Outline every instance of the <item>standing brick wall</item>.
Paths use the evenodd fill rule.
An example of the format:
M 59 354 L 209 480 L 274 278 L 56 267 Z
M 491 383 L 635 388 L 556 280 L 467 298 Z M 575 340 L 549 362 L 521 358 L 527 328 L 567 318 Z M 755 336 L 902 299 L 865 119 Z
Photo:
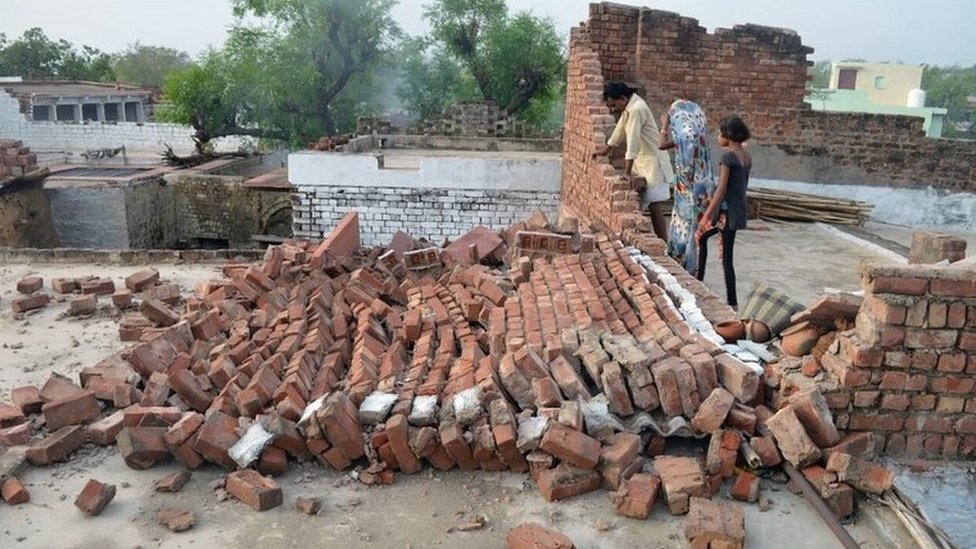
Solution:
M 609 3 L 591 4 L 589 20 L 571 32 L 564 155 L 566 164 L 577 164 L 564 169 L 564 199 L 569 207 L 588 220 L 612 218 L 610 224 L 618 226 L 634 223 L 627 220 L 632 208 L 609 205 L 618 198 L 611 198 L 605 174 L 588 160 L 593 149 L 603 143 L 608 124 L 600 93 L 604 81 L 622 80 L 640 88 L 657 117 L 676 98 L 692 99 L 704 107 L 713 125 L 724 116 L 735 113 L 745 116 L 752 128 L 757 151 L 765 147 L 777 149 L 809 166 L 810 175 L 821 182 L 850 183 L 852 173 L 862 182 L 976 191 L 976 142 L 925 138 L 921 118 L 887 115 L 814 112 L 805 101 L 809 49 L 795 31 L 754 25 L 740 25 L 710 33 L 694 19 L 668 12 Z M 753 174 L 762 178 L 761 169 Z
M 883 267 L 863 266 L 862 281 L 866 294 L 854 329 L 840 334 L 838 346 L 821 358 L 822 365 L 828 376 L 820 385 L 832 409 L 837 427 L 858 432 L 872 432 L 880 451 L 893 456 L 963 458 L 976 457 L 976 270 L 956 267 L 944 268 L 916 266 Z
M 363 246 L 388 245 L 396 232 L 403 231 L 417 238 L 422 237 L 439 244 L 446 239 L 457 239 L 479 224 L 498 231 L 528 217 L 538 209 L 554 220 L 559 208 L 559 192 L 433 188 L 421 189 L 390 187 L 370 187 L 339 185 L 297 185 L 293 199 L 294 235 L 299 238 L 322 239 L 328 234 L 350 210 L 359 212 Z

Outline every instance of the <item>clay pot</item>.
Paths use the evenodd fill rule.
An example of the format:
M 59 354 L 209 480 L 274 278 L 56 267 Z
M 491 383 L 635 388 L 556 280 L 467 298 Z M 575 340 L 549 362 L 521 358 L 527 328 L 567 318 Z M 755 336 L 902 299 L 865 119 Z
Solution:
M 758 320 L 749 320 L 745 322 L 745 337 L 751 341 L 758 343 L 764 343 L 769 341 L 772 337 L 771 331 L 767 325 Z
M 733 320 L 719 323 L 715 327 L 715 331 L 728 343 L 734 343 L 745 337 L 745 327 L 742 320 Z
M 800 357 L 804 356 L 810 352 L 816 344 L 820 336 L 819 330 L 808 322 L 804 321 L 797 324 L 789 328 L 781 333 L 782 340 L 780 346 L 783 352 L 791 356 Z

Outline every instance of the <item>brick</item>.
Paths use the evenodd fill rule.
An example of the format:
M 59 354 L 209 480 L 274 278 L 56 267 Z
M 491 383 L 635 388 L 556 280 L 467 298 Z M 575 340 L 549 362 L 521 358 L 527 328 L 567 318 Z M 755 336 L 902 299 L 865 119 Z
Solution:
M 540 448 L 562 460 L 583 469 L 594 469 L 598 463 L 600 455 L 600 442 L 584 433 L 577 431 L 558 423 L 553 423 L 543 436 Z
M 111 298 L 114 306 L 120 309 L 126 309 L 132 306 L 132 291 L 128 289 L 118 289 L 113 293 Z
M 226 479 L 225 488 L 230 495 L 247 505 L 256 511 L 261 512 L 281 505 L 283 500 L 282 491 L 279 485 L 273 479 L 263 476 L 255 470 L 246 469 L 230 473 Z
M 38 293 L 15 299 L 11 301 L 11 309 L 14 314 L 18 314 L 45 307 L 50 301 L 50 297 L 44 293 Z
M 125 427 L 119 434 L 116 441 L 119 451 L 127 465 L 134 469 L 141 470 L 150 468 L 160 461 L 167 460 L 171 455 L 163 439 L 167 429 L 163 427 Z
M 727 354 L 723 354 L 716 357 L 716 369 L 719 381 L 724 388 L 733 394 L 736 400 L 747 405 L 754 401 L 758 395 L 761 385 L 760 380 L 761 372 Z
M 402 414 L 396 414 L 387 421 L 386 426 L 386 430 L 392 450 L 396 456 L 397 462 L 401 471 L 408 474 L 414 474 L 422 471 L 422 465 L 410 448 L 408 426 L 407 418 Z
M 710 496 L 710 488 L 700 464 L 697 459 L 687 457 L 665 456 L 659 456 L 654 459 L 654 464 L 661 478 L 668 511 L 674 515 L 680 515 L 688 513 L 691 496 L 706 497 Z
M 326 260 L 333 260 L 352 255 L 361 247 L 359 219 L 358 212 L 352 211 L 344 217 L 326 239 L 322 241 L 313 253 L 309 263 L 312 268 L 320 269 L 325 266 Z
M 639 436 L 627 433 L 616 433 L 612 443 L 602 448 L 600 452 L 599 467 L 603 480 L 603 487 L 609 490 L 617 490 L 623 478 L 624 472 L 637 458 L 640 453 L 641 445 L 641 440 Z
M 818 492 L 834 516 L 840 519 L 850 516 L 854 511 L 854 490 L 846 484 L 837 482 L 837 474 L 829 473 L 820 466 L 811 466 L 802 470 L 803 474 Z
M 742 471 L 739 475 L 735 477 L 730 489 L 730 494 L 733 499 L 745 502 L 757 502 L 759 498 L 760 488 L 760 480 L 756 475 L 746 471 Z
M 187 471 L 181 471 L 169 474 L 154 481 L 154 491 L 164 493 L 178 493 L 188 483 L 191 478 L 191 474 Z
M 646 519 L 650 514 L 656 499 L 661 483 L 660 478 L 654 475 L 641 473 L 632 476 L 624 482 L 619 490 L 612 496 L 615 502 L 616 513 L 630 518 L 641 519 Z
M 31 422 L 26 422 L 13 426 L 4 428 L 0 428 L 0 446 L 16 446 L 28 444 L 33 434 L 33 428 Z
M 180 318 L 178 314 L 161 301 L 151 298 L 142 299 L 139 310 L 149 320 L 158 326 L 168 327 L 180 322 Z
M 764 436 L 758 436 L 750 439 L 748 443 L 760 458 L 761 467 L 766 468 L 774 467 L 778 465 L 782 462 L 782 458 L 776 445 L 772 437 Z
M 124 410 L 116 410 L 114 413 L 87 426 L 86 431 L 87 438 L 91 443 L 104 446 L 109 446 L 115 444 L 118 436 L 124 426 Z
M 12 427 L 24 423 L 26 420 L 24 413 L 16 406 L 0 403 L 0 428 Z
M 59 294 L 65 294 L 80 291 L 80 283 L 77 279 L 63 278 L 53 278 L 51 282 L 52 289 Z
M 92 294 L 109 296 L 113 294 L 115 290 L 115 283 L 110 279 L 93 279 L 91 280 L 83 281 L 81 284 L 81 290 L 82 294 Z
M 16 505 L 29 502 L 30 498 L 30 493 L 19 480 L 13 476 L 8 476 L 0 485 L 0 497 L 9 505 Z
M 321 498 L 298 497 L 295 504 L 296 510 L 306 515 L 315 516 L 319 514 L 321 509 Z
M 16 285 L 17 292 L 27 295 L 32 294 L 40 290 L 43 286 L 43 280 L 41 277 L 33 276 L 22 278 Z
M 713 433 L 721 427 L 733 406 L 735 398 L 732 394 L 723 388 L 719 387 L 714 389 L 701 405 L 698 411 L 691 421 L 692 426 L 697 432 L 709 434 Z
M 192 448 L 197 453 L 208 461 L 221 465 L 229 469 L 235 469 L 238 465 L 228 456 L 228 451 L 238 440 L 236 429 L 238 423 L 236 419 L 221 412 L 214 411 L 209 413 L 199 430 Z
M 340 451 L 346 459 L 353 461 L 362 457 L 365 453 L 362 437 L 362 430 L 358 418 L 358 410 L 355 404 L 342 392 L 336 392 L 329 396 L 324 406 L 316 415 L 318 421 L 326 435 L 330 443 Z
M 135 293 L 140 293 L 151 287 L 159 282 L 160 276 L 159 272 L 155 269 L 151 268 L 145 268 L 129 275 L 125 279 L 125 287 Z
M 706 457 L 706 472 L 711 475 L 719 475 L 723 478 L 730 478 L 733 474 L 742 439 L 738 432 L 730 430 L 718 430 L 711 436 Z
M 220 313 L 217 309 L 212 309 L 205 314 L 199 319 L 191 324 L 191 330 L 194 337 L 199 340 L 207 341 L 213 338 L 221 332 Z
M 597 490 L 601 487 L 601 476 L 597 471 L 577 468 L 568 463 L 561 463 L 556 468 L 540 471 L 537 476 L 537 483 L 544 498 L 550 502 L 561 500 Z
M 766 426 L 773 435 L 784 458 L 794 466 L 801 469 L 817 461 L 821 456 L 820 450 L 806 432 L 791 406 L 787 406 L 776 413 L 773 417 L 766 421 Z
M 835 445 L 822 451 L 827 458 L 834 453 L 843 453 L 866 459 L 872 458 L 875 454 L 876 442 L 874 434 L 869 432 L 862 432 L 858 433 L 850 433 L 846 435 Z
M 262 475 L 276 477 L 285 475 L 288 471 L 287 453 L 282 449 L 275 446 L 268 446 L 262 452 L 259 457 L 256 468 Z
M 537 523 L 523 523 L 509 531 L 506 535 L 506 549 L 574 549 L 575 545 L 568 537 L 561 533 L 548 529 Z
M 97 516 L 101 514 L 107 506 L 114 498 L 116 494 L 116 486 L 111 484 L 106 484 L 94 479 L 90 479 L 85 486 L 74 502 L 75 506 L 90 516 Z
M 34 465 L 46 465 L 66 459 L 70 454 L 86 443 L 86 434 L 84 428 L 80 426 L 67 426 L 58 430 L 32 445 L 27 451 L 26 455 L 29 462 Z
M 743 549 L 745 545 L 745 514 L 743 508 L 737 505 L 719 502 L 710 501 L 701 497 L 691 497 L 688 514 L 685 523 L 685 536 L 693 548 L 703 548 Z
M 182 509 L 169 507 L 165 507 L 160 509 L 156 512 L 155 517 L 158 523 L 173 532 L 181 532 L 191 529 L 196 523 L 196 517 L 192 512 Z
M 894 481 L 894 475 L 888 470 L 863 459 L 839 452 L 831 453 L 827 461 L 826 470 L 837 474 L 839 480 L 846 483 L 863 492 L 879 495 L 891 488 Z
M 70 397 L 56 401 L 45 403 L 42 407 L 42 412 L 44 416 L 47 428 L 51 430 L 57 430 L 64 426 L 83 424 L 98 416 L 102 412 L 95 395 L 90 391 L 83 391 Z
M 11 401 L 16 408 L 20 410 L 22 414 L 27 414 L 40 413 L 42 409 L 43 401 L 40 396 L 40 390 L 35 386 L 23 386 L 11 390 Z
M 80 316 L 89 315 L 95 313 L 98 306 L 97 295 L 93 294 L 89 294 L 73 299 L 69 303 L 69 314 L 72 316 Z
M 966 278 L 954 279 L 947 278 L 945 279 L 939 278 L 931 280 L 930 289 L 931 294 L 937 296 L 956 297 L 969 298 L 976 297 L 976 279 L 971 274 Z M 960 275 L 965 275 L 965 271 L 960 271 Z
M 812 440 L 819 447 L 827 447 L 836 444 L 840 439 L 840 435 L 835 427 L 833 418 L 828 406 L 821 392 L 816 388 L 790 396 L 789 401 L 797 417 Z

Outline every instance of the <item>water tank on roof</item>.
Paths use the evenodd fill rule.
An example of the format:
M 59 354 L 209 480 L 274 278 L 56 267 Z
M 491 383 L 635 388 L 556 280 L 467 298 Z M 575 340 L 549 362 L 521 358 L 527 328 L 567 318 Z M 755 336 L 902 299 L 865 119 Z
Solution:
M 908 107 L 916 108 L 920 108 L 925 106 L 926 98 L 926 92 L 921 89 L 911 89 L 908 94 L 907 103 Z

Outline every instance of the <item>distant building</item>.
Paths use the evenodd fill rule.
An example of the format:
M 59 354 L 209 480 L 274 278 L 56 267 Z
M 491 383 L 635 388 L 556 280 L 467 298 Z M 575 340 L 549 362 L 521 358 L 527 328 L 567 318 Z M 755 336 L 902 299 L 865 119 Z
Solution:
M 928 137 L 941 137 L 947 109 L 925 107 L 925 93 L 921 88 L 923 66 L 898 64 L 841 61 L 833 63 L 831 73 L 829 88 L 811 90 L 806 99 L 814 110 L 838 112 L 855 112 L 914 116 L 924 119 L 923 128 Z
M 19 78 L 0 79 L 0 88 L 20 103 L 22 112 L 33 122 L 52 122 L 73 123 L 96 122 L 119 122 L 144 123 L 151 119 L 152 92 L 140 87 L 101 83 L 48 80 L 25 81 Z

